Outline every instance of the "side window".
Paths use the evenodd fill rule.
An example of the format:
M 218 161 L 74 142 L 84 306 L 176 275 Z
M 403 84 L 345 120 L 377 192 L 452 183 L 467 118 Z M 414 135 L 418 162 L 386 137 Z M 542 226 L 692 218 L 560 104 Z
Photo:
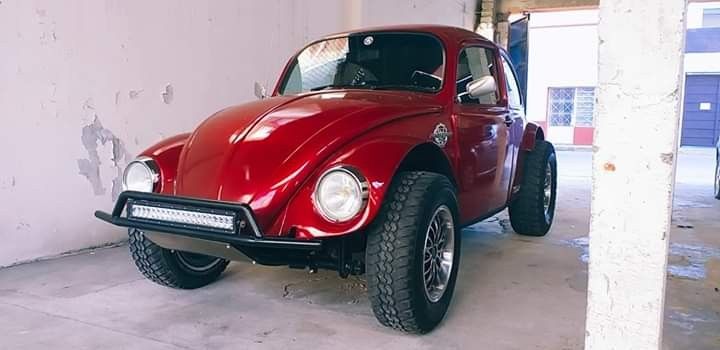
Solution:
M 284 93 L 289 94 L 296 94 L 302 92 L 302 83 L 301 70 L 299 66 L 295 62 L 294 67 L 290 73 L 289 78 L 287 79 L 283 88 L 284 89 Z
M 520 91 L 516 79 L 508 61 L 502 56 L 503 69 L 505 74 L 507 84 L 508 98 L 509 107 L 522 108 L 522 104 L 520 95 Z
M 495 76 L 494 72 L 496 71 L 494 66 L 493 51 L 489 49 L 481 47 L 467 47 L 462 50 L 459 57 L 456 80 L 458 101 L 463 104 L 482 104 L 493 105 L 498 102 L 498 93 L 485 95 L 479 98 L 473 98 L 468 95 L 467 90 L 467 84 L 484 76 Z

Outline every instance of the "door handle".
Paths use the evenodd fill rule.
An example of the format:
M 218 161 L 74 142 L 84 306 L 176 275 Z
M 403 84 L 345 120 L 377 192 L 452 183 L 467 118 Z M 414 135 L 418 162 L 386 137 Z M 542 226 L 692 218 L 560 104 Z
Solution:
M 507 127 L 510 127 L 514 122 L 514 118 L 508 115 L 506 115 L 504 119 L 504 122 Z

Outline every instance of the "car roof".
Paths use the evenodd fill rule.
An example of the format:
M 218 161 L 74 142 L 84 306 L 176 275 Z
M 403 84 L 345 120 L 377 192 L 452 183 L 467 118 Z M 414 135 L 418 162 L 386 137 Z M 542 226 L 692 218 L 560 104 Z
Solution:
M 373 32 L 414 32 L 434 34 L 443 40 L 458 43 L 467 40 L 480 40 L 494 45 L 493 43 L 480 35 L 469 30 L 457 27 L 442 25 L 434 25 L 429 24 L 425 25 L 407 25 L 381 26 L 364 28 L 338 33 L 324 37 L 324 39 L 362 33 Z

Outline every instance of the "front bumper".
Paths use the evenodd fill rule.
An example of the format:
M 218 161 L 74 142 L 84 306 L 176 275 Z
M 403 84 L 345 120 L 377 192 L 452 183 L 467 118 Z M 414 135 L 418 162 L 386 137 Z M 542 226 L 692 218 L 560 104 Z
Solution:
M 234 259 L 237 254 L 224 254 L 222 248 L 236 250 L 254 260 L 261 256 L 276 255 L 285 251 L 288 257 L 304 256 L 322 249 L 322 240 L 300 240 L 289 238 L 265 237 L 257 225 L 251 208 L 246 205 L 234 203 L 163 195 L 152 193 L 126 191 L 121 193 L 111 213 L 96 211 L 95 216 L 99 219 L 117 226 L 132 228 L 144 231 L 156 243 L 166 248 L 183 250 Z M 198 221 L 186 218 L 195 214 L 227 218 L 231 216 L 232 226 L 224 229 L 193 223 Z M 181 220 L 168 220 L 134 216 L 132 206 L 155 209 L 185 218 Z

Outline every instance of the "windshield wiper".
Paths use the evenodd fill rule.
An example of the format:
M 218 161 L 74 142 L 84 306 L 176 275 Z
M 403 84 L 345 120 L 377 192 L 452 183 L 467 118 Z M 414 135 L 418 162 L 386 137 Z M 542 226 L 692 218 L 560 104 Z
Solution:
M 407 90 L 423 92 L 436 92 L 436 89 L 431 87 L 414 85 L 408 84 L 385 84 L 381 85 L 377 85 L 372 88 L 379 90 Z
M 310 91 L 316 91 L 328 89 L 332 88 L 343 89 L 353 89 L 351 88 L 360 89 L 364 88 L 368 89 L 372 89 L 375 87 L 371 85 L 363 85 L 341 84 L 326 84 L 328 85 L 323 85 L 316 87 L 310 89 Z
M 380 85 L 366 84 L 362 85 L 344 84 L 327 84 L 310 89 L 310 91 L 316 91 L 328 89 L 332 88 L 343 89 L 357 89 L 380 90 L 406 90 L 424 92 L 436 92 L 438 91 L 434 88 L 426 86 L 422 86 L 407 84 L 384 84 Z

